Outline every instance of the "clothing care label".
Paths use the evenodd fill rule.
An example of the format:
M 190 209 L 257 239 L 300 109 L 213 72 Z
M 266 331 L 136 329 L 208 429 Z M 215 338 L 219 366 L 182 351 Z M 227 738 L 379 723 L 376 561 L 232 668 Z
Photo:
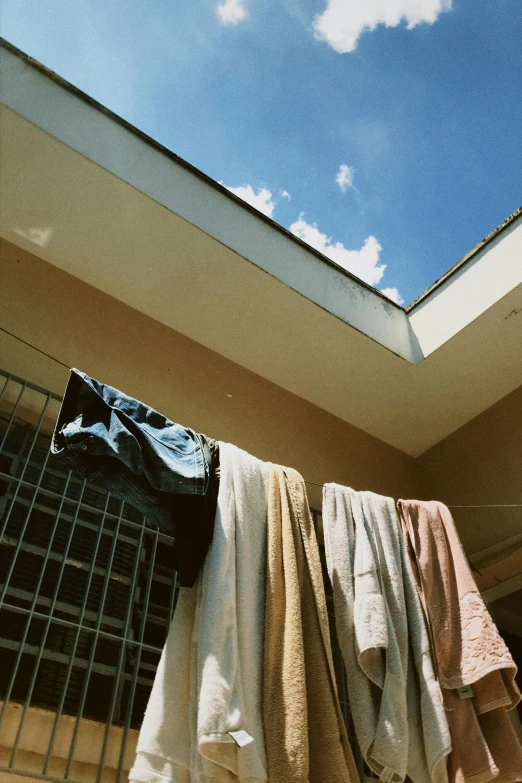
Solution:
M 229 734 L 234 740 L 239 747 L 242 747 L 254 741 L 254 738 L 245 731 L 243 730 L 236 731 L 228 731 Z
M 466 685 L 457 689 L 457 693 L 458 693 L 460 699 L 466 699 L 473 698 L 474 694 L 473 689 L 471 685 Z

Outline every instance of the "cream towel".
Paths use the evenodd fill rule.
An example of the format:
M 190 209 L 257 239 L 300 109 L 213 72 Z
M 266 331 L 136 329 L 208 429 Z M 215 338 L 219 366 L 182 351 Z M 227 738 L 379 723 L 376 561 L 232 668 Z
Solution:
M 326 602 L 318 546 L 302 477 L 294 470 L 272 465 L 269 488 L 265 653 L 264 711 L 269 783 L 358 783 L 358 776 L 344 726 L 337 694 L 331 651 Z
M 440 690 L 435 678 L 430 653 L 429 637 L 393 499 L 366 492 L 360 493 L 331 483 L 324 487 L 323 518 L 328 569 L 333 586 L 336 623 L 347 674 L 350 705 L 358 741 L 367 764 L 384 781 L 403 781 L 407 774 L 414 783 L 442 783 L 445 779 L 445 757 L 452 748 Z
M 181 590 L 165 648 L 160 662 L 139 738 L 136 762 L 129 776 L 131 781 L 147 783 L 262 783 L 267 780 L 266 758 L 262 714 L 262 689 L 266 560 L 267 493 L 270 466 L 229 444 L 220 443 L 221 476 L 213 540 L 196 587 Z M 254 740 L 240 748 L 228 732 L 245 730 Z

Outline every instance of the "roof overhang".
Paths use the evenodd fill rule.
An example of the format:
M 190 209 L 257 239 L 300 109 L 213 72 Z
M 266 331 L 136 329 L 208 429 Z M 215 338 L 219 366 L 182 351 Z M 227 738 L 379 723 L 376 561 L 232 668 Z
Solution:
M 517 214 L 407 312 L 340 268 L 220 186 L 10 46 L 0 47 L 1 135 L 0 234 L 8 240 L 257 373 L 410 454 L 416 456 L 522 383 L 520 351 L 522 296 L 522 214 Z

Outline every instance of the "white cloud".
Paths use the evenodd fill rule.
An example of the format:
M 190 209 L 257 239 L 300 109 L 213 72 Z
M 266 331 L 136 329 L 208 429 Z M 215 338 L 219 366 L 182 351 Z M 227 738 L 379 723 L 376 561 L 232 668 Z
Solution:
M 277 202 L 272 201 L 272 192 L 266 188 L 259 188 L 256 194 L 251 185 L 247 185 L 236 187 L 232 187 L 224 186 L 231 192 L 251 205 L 264 214 L 271 217 Z
M 283 198 L 285 198 L 290 201 L 291 200 L 291 196 L 287 190 L 282 190 L 284 191 L 280 191 L 280 196 Z
M 326 10 L 314 18 L 315 37 L 326 42 L 338 53 L 354 52 L 359 38 L 363 32 L 375 30 L 377 26 L 396 27 L 404 20 L 408 30 L 423 22 L 433 24 L 442 12 L 452 10 L 452 0 L 363 0 L 327 0 Z
M 343 193 L 349 188 L 353 188 L 353 178 L 354 172 L 353 168 L 345 164 L 341 164 L 338 172 L 336 178 L 336 182 L 340 188 Z
M 400 305 L 404 304 L 404 300 L 399 293 L 398 289 L 394 287 L 390 288 L 384 288 L 380 289 L 381 293 L 385 295 L 389 299 L 390 299 Z
M 225 2 L 217 6 L 217 12 L 222 23 L 236 25 L 247 16 L 247 12 L 243 5 L 243 0 L 225 0 Z
M 337 264 L 358 277 L 370 285 L 375 286 L 382 279 L 386 266 L 379 263 L 379 254 L 382 249 L 375 236 L 369 236 L 359 250 L 349 250 L 340 242 L 333 242 L 331 238 L 322 233 L 315 224 L 308 224 L 301 214 L 296 222 L 289 227 L 290 231 L 311 246 L 318 250 Z

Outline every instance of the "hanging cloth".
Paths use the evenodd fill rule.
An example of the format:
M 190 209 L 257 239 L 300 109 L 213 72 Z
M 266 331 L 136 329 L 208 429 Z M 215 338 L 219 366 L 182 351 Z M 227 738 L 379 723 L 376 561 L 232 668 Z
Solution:
M 357 783 L 359 779 L 347 737 L 337 695 L 331 648 L 325 595 L 319 552 L 303 479 L 295 470 L 271 465 L 269 486 L 264 678 L 264 720 L 269 782 L 277 783 Z
M 263 650 L 265 602 L 267 506 L 269 465 L 230 444 L 220 442 L 221 473 L 213 540 L 203 569 L 194 588 L 181 588 L 174 616 L 157 672 L 139 737 L 135 764 L 129 775 L 130 780 L 142 783 L 265 783 L 267 779 L 262 700 Z
M 491 779 L 508 783 L 522 778 L 522 759 L 520 745 L 506 711 L 514 707 L 521 697 L 514 679 L 517 668 L 488 611 L 474 581 L 453 520 L 447 507 L 437 501 L 425 502 L 400 500 L 398 505 L 409 542 L 424 607 L 430 623 L 439 676 L 452 737 L 453 750 L 449 759 L 448 770 L 451 783 L 483 783 Z
M 163 532 L 174 537 L 172 565 L 177 571 L 179 584 L 192 588 L 203 565 L 212 538 L 219 482 L 219 449 L 216 441 L 170 420 L 144 403 L 73 368 L 70 375 L 51 443 L 51 456 L 82 478 L 90 480 L 131 504 Z
M 428 633 L 393 499 L 366 492 L 359 492 L 333 484 L 326 484 L 323 496 L 323 519 L 328 570 L 333 589 L 337 632 L 346 668 L 351 710 L 358 742 L 367 764 L 384 783 L 404 780 L 407 774 L 414 783 L 446 781 L 445 758 L 452 748 L 440 690 L 434 674 Z

